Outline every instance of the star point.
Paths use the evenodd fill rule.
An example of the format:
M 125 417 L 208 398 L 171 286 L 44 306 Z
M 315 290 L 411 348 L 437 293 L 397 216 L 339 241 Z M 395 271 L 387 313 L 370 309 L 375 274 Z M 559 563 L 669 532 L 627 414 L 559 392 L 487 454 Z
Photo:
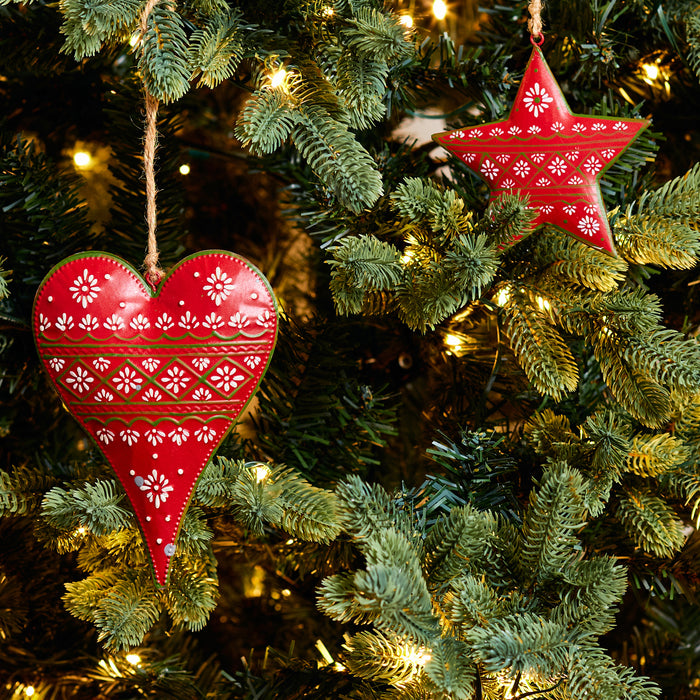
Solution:
M 591 116 L 572 113 L 556 80 L 549 68 L 540 49 L 535 45 L 508 119 L 433 135 L 437 142 L 462 160 L 469 169 L 486 181 L 491 191 L 490 202 L 508 193 L 517 193 L 529 196 L 530 207 L 538 211 L 530 230 L 547 224 L 557 227 L 591 246 L 615 255 L 615 250 L 599 183 L 600 177 L 631 144 L 649 124 L 648 120 L 617 117 Z

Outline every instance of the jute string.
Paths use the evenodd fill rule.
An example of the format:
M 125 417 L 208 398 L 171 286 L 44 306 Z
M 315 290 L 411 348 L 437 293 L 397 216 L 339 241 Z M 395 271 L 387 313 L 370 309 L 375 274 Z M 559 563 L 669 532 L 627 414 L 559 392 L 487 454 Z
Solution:
M 530 0 L 528 8 L 531 17 L 528 21 L 528 29 L 533 39 L 539 39 L 544 36 L 542 33 L 543 25 L 541 17 L 542 6 L 543 6 L 542 0 Z
M 146 117 L 145 122 L 144 151 L 144 171 L 146 182 L 146 217 L 148 230 L 147 253 L 144 260 L 144 265 L 146 272 L 146 280 L 154 287 L 158 284 L 165 274 L 158 264 L 159 254 L 156 238 L 157 219 L 156 212 L 155 156 L 157 145 L 157 117 L 159 101 L 144 87 Z M 141 16 L 140 29 L 141 43 L 146 35 L 149 15 L 159 0 L 149 0 L 144 8 Z

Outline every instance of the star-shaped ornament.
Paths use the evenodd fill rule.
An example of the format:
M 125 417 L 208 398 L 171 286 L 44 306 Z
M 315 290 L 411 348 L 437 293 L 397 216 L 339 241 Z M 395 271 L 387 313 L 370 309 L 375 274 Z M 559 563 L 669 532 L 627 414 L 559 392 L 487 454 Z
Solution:
M 487 182 L 491 190 L 490 201 L 495 201 L 507 193 L 517 193 L 529 196 L 530 206 L 538 212 L 531 230 L 546 224 L 552 225 L 578 238 L 591 246 L 615 255 L 615 250 L 598 179 L 630 145 L 649 124 L 648 120 L 615 117 L 589 116 L 572 113 L 556 80 L 546 62 L 540 49 L 535 45 L 508 120 L 433 135 L 437 142 L 463 160 L 470 169 Z

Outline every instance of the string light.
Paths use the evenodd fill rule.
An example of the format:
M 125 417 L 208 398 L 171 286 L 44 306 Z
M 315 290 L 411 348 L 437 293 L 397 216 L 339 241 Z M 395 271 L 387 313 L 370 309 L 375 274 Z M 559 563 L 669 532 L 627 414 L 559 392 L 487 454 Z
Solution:
M 129 43 L 132 48 L 136 46 L 136 45 L 139 41 L 139 33 L 135 32 L 131 37 L 129 41 Z
M 264 481 L 270 473 L 270 468 L 266 465 L 260 464 L 255 466 L 253 470 L 256 476 L 257 483 L 260 483 Z
M 408 15 L 402 15 L 399 20 L 400 24 L 404 26 L 406 29 L 410 29 L 413 27 L 414 23 L 412 16 Z
M 287 71 L 283 68 L 279 69 L 270 75 L 270 86 L 273 90 L 284 86 L 287 78 Z
M 442 0 L 434 0 L 432 8 L 432 11 L 435 18 L 440 21 L 444 20 L 447 14 L 448 9 L 446 3 Z
M 89 168 L 92 162 L 92 158 L 91 154 L 86 151 L 76 151 L 73 156 L 74 163 L 78 168 L 83 169 Z
M 125 656 L 127 662 L 135 666 L 136 666 L 141 663 L 141 658 L 138 654 L 134 654 L 132 653 Z
M 32 685 L 28 686 L 24 689 L 24 694 L 28 697 L 33 697 L 35 693 L 35 689 Z
M 496 304 L 501 307 L 505 306 L 508 301 L 510 297 L 510 290 L 506 287 L 501 288 L 496 296 Z
M 650 64 L 643 64 L 642 68 L 646 75 L 646 78 L 648 78 L 648 81 L 652 81 L 649 84 L 657 79 L 659 75 L 659 69 L 658 64 L 652 63 Z
M 452 334 L 448 334 L 445 339 L 445 342 L 447 345 L 456 349 L 460 347 L 462 343 L 461 344 L 461 339 L 457 336 Z
M 190 165 L 187 163 L 183 163 L 179 168 L 179 170 L 180 174 L 184 176 L 189 174 L 191 170 Z
M 547 311 L 551 310 L 551 305 L 549 301 L 543 297 L 541 296 L 537 296 L 536 300 L 539 307 L 541 311 Z
M 334 14 L 334 8 L 329 6 L 324 8 L 322 12 L 322 16 L 327 19 L 331 18 Z

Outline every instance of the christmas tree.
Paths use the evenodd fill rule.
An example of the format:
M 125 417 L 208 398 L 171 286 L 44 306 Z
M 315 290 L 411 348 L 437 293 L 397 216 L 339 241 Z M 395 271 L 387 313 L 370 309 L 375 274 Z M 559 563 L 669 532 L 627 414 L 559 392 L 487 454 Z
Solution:
M 658 4 L 637 0 L 477 3 L 286 0 L 282 2 L 66 0 L 57 3 L 0 1 L 0 402 L 0 693 L 7 698 L 265 698 L 646 699 L 700 697 L 698 509 L 700 505 L 700 354 L 694 266 L 700 256 L 700 142 L 695 124 L 700 94 L 700 4 L 687 0 Z M 83 251 L 106 251 L 139 268 L 151 229 L 164 273 L 189 254 L 212 249 L 242 254 L 268 277 L 280 310 L 277 346 L 254 400 L 204 467 L 181 523 L 166 585 L 158 584 L 134 507 L 103 453 L 63 405 L 34 346 L 31 304 L 42 280 L 62 259 Z M 158 270 L 151 244 L 145 275 Z M 610 247 L 595 236 L 609 231 Z

